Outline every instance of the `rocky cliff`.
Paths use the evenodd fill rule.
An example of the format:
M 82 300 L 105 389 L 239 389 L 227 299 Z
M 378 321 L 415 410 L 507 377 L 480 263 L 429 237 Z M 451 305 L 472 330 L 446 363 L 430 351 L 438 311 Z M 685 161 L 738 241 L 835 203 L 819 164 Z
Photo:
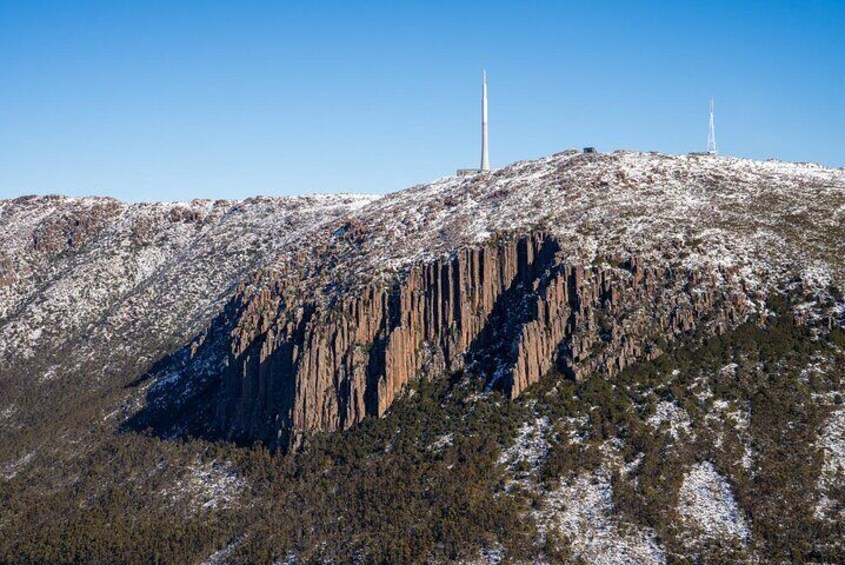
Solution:
M 235 332 L 217 412 L 217 426 L 226 434 L 284 444 L 306 431 L 345 429 L 368 415 L 382 416 L 409 379 L 470 369 L 513 397 L 553 369 L 580 380 L 594 374 L 613 374 L 636 360 L 656 357 L 668 342 L 703 325 L 704 333 L 724 331 L 745 319 L 751 301 L 734 269 L 687 269 L 645 264 L 635 256 L 617 268 L 568 263 L 555 236 L 539 232 L 484 247 L 462 248 L 449 259 L 415 266 L 394 285 L 371 285 L 326 305 L 264 292 L 246 302 Z
M 0 423 L 17 428 L 38 420 L 38 414 L 25 414 L 19 407 L 28 403 L 36 412 L 42 408 L 31 400 L 47 395 L 68 396 L 68 403 L 83 402 L 98 390 L 120 387 L 144 374 L 152 365 L 187 343 L 208 324 L 230 298 L 241 278 L 261 266 L 292 238 L 372 201 L 370 196 L 325 196 L 294 198 L 255 198 L 240 202 L 200 200 L 178 203 L 129 204 L 106 198 L 32 197 L 0 202 L 0 412 L 15 406 L 17 417 Z
M 813 166 L 620 153 L 595 157 L 569 153 L 466 179 L 449 178 L 382 199 L 310 236 L 307 245 L 296 243 L 242 285 L 223 333 L 227 352 L 213 419 L 214 430 L 227 437 L 285 446 L 311 431 L 347 429 L 368 415 L 382 416 L 410 379 L 466 370 L 514 397 L 551 370 L 579 379 L 592 375 L 612 375 L 637 360 L 656 358 L 676 338 L 696 332 L 703 336 L 731 329 L 753 313 L 765 314 L 764 300 L 769 292 L 790 288 L 805 292 L 816 306 L 807 311 L 839 324 L 843 309 L 837 294 L 843 273 L 841 260 L 829 257 L 824 239 L 842 237 L 843 173 Z M 197 358 L 208 359 L 200 347 Z
M 163 435 L 192 431 L 284 447 L 313 431 L 346 429 L 368 416 L 383 416 L 410 380 L 464 371 L 515 397 L 551 370 L 577 379 L 614 374 L 637 360 L 654 358 L 681 335 L 722 333 L 754 314 L 766 315 L 765 299 L 770 293 L 790 291 L 807 297 L 793 314 L 800 319 L 823 318 L 828 325 L 842 323 L 845 268 L 837 243 L 845 240 L 845 171 L 804 164 L 620 152 L 588 155 L 568 152 L 470 177 L 450 177 L 376 199 L 350 196 L 130 205 L 107 199 L 26 198 L 0 203 L 4 247 L 0 257 L 0 384 L 18 396 L 53 382 L 86 382 L 88 387 L 133 384 L 136 394 L 123 408 L 143 426 L 167 420 Z M 26 375 L 27 387 L 7 385 L 19 375 Z

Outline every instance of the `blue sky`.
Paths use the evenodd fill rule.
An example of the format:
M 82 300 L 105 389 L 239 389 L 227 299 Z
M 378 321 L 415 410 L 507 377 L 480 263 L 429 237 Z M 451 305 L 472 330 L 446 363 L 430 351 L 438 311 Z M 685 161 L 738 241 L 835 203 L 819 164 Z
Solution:
M 282 195 L 329 191 L 386 192 L 418 184 L 479 163 L 480 69 L 489 72 L 491 165 L 495 167 L 588 144 L 603 150 L 630 149 L 679 153 L 706 148 L 708 96 L 715 96 L 719 152 L 745 157 L 782 159 L 845 166 L 845 1 L 761 2 L 355 2 L 75 1 L 0 0 L 0 198 L 36 193 L 112 195 L 128 201 Z

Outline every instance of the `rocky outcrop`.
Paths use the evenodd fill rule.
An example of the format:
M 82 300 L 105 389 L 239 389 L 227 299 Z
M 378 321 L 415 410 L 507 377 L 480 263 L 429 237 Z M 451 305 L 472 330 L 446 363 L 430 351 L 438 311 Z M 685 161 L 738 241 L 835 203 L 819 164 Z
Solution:
M 225 436 L 283 446 L 311 431 L 345 429 L 369 415 L 382 415 L 409 380 L 451 371 L 468 370 L 514 397 L 549 371 L 560 371 L 576 379 L 616 372 L 637 360 L 656 357 L 677 336 L 690 332 L 719 332 L 743 320 L 769 292 L 800 290 L 809 304 L 821 301 L 829 288 L 843 286 L 845 267 L 840 254 L 831 251 L 845 236 L 845 174 L 818 166 L 719 158 L 632 153 L 582 155 L 570 152 L 511 165 L 487 174 L 442 179 L 390 195 L 287 247 L 278 260 L 244 286 L 232 305 L 235 316 L 229 339 L 228 360 L 213 426 Z M 840 297 L 828 307 L 830 325 L 844 316 Z M 818 317 L 817 309 L 808 307 L 807 317 Z
M 719 332 L 744 320 L 750 303 L 735 273 L 713 267 L 691 271 L 665 264 L 645 264 L 635 256 L 614 267 L 606 263 L 588 266 L 568 262 L 556 237 L 540 232 L 485 246 L 459 248 L 449 259 L 416 265 L 392 284 L 370 285 L 358 291 L 341 293 L 328 302 L 304 300 L 287 287 L 282 274 L 247 294 L 245 286 L 238 300 L 241 314 L 231 335 L 231 350 L 216 415 L 216 427 L 230 438 L 259 439 L 284 448 L 309 431 L 346 429 L 368 415 L 382 416 L 410 379 L 463 370 L 474 371 L 513 398 L 550 371 L 562 371 L 579 380 L 593 373 L 614 373 L 638 359 L 656 357 L 662 345 L 701 326 L 706 332 Z
M 69 210 L 64 213 L 54 214 L 46 219 L 33 230 L 31 245 L 33 251 L 50 255 L 54 255 L 63 251 L 77 251 L 90 241 L 120 213 L 123 207 L 118 201 L 110 199 L 100 199 L 87 209 L 81 211 L 77 210 Z M 57 203 L 61 205 L 62 197 L 53 197 Z

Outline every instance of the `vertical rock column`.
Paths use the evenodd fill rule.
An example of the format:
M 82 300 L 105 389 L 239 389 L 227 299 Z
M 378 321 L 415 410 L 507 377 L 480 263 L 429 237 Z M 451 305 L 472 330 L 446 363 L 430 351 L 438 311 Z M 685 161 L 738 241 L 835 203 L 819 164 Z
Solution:
M 655 342 L 667 342 L 707 321 L 715 332 L 740 322 L 746 314 L 745 296 L 730 273 L 711 270 L 680 272 L 669 266 L 643 266 L 636 256 L 620 268 L 566 264 L 557 241 L 541 232 L 488 247 L 458 249 L 450 259 L 415 266 L 404 277 L 387 286 L 372 285 L 334 297 L 327 302 L 302 302 L 293 286 L 289 293 L 281 283 L 271 291 L 258 291 L 247 301 L 232 337 L 232 349 L 217 416 L 217 425 L 232 437 L 258 438 L 285 446 L 306 431 L 347 429 L 368 415 L 382 416 L 409 380 L 464 369 L 468 362 L 513 398 L 553 369 L 579 379 L 594 373 L 613 374 L 641 357 L 660 354 Z

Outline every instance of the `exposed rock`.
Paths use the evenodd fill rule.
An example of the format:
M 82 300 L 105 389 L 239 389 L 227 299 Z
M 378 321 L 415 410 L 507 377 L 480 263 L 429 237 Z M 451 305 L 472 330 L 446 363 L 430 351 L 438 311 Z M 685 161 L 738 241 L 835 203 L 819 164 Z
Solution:
M 89 207 L 51 215 L 39 224 L 33 232 L 31 246 L 34 251 L 48 255 L 54 255 L 64 251 L 78 251 L 88 242 L 118 214 L 122 211 L 122 206 L 118 201 L 110 199 L 98 199 L 93 205 Z
M 472 368 L 514 397 L 549 371 L 557 368 L 579 380 L 593 373 L 613 374 L 639 359 L 659 355 L 658 343 L 667 343 L 705 323 L 707 332 L 723 331 L 746 319 L 748 299 L 732 270 L 693 271 L 645 265 L 636 256 L 617 269 L 568 264 L 555 237 L 539 232 L 490 246 L 461 248 L 449 259 L 417 266 L 393 286 L 374 285 L 342 295 L 332 303 L 301 301 L 278 280 L 275 292 L 267 287 L 240 300 L 240 316 L 231 337 L 232 348 L 218 410 L 218 426 L 232 437 L 256 437 L 285 444 L 289 433 L 348 428 L 367 415 L 383 415 L 407 381 L 418 376 Z
M 228 301 L 240 278 L 271 259 L 292 238 L 374 200 L 364 196 L 329 195 L 297 198 L 254 198 L 241 202 L 199 200 L 185 203 L 129 204 L 102 198 L 30 197 L 0 202 L 0 387 L 1 411 L 8 403 L 39 408 L 25 399 L 56 393 L 37 390 L 41 385 L 72 386 L 66 407 L 105 386 L 118 388 L 136 379 L 157 362 L 197 336 Z M 20 411 L 15 422 L 0 420 L 0 426 L 19 425 L 36 415 Z

